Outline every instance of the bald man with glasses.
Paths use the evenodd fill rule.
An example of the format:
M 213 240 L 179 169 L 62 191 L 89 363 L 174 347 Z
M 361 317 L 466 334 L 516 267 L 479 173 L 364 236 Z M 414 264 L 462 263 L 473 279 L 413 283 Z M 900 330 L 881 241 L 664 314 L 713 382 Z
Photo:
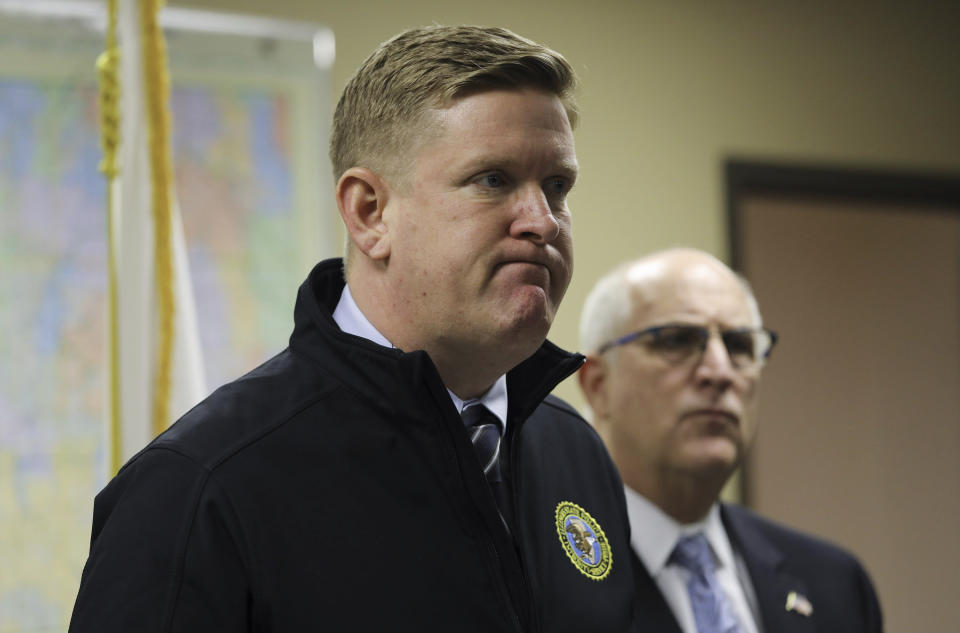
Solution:
M 579 372 L 579 384 L 593 412 L 593 419 L 625 482 L 635 571 L 637 631 L 664 633 L 792 633 L 808 632 L 881 633 L 882 619 L 876 593 L 864 569 L 852 555 L 832 545 L 768 521 L 740 507 L 719 501 L 721 490 L 741 462 L 756 429 L 757 394 L 762 370 L 776 344 L 777 334 L 763 326 L 758 306 L 748 284 L 712 255 L 692 249 L 670 249 L 624 264 L 602 278 L 588 296 L 581 319 L 581 346 L 588 359 Z

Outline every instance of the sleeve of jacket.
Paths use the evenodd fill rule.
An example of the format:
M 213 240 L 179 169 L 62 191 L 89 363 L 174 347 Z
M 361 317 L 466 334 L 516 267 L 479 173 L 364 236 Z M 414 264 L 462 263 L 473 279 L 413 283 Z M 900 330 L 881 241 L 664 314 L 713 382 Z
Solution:
M 155 632 L 248 631 L 249 594 L 246 569 L 238 548 L 240 530 L 228 500 L 208 470 L 185 455 L 163 448 L 153 448 L 142 453 L 125 467 L 96 498 L 90 550 L 70 624 L 69 633 Z

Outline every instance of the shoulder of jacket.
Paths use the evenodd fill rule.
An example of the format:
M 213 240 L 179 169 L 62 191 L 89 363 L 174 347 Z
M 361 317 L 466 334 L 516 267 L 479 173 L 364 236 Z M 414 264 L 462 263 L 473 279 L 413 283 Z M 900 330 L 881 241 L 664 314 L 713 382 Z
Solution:
M 760 515 L 753 511 L 737 504 L 723 503 L 723 509 L 736 527 L 759 531 L 776 546 L 787 558 L 798 558 L 813 557 L 822 562 L 832 561 L 836 564 L 861 568 L 861 563 L 854 554 L 840 546 L 816 535 L 810 534 Z
M 298 365 L 296 359 L 287 351 L 240 378 L 217 389 L 180 418 L 177 422 L 147 445 L 140 453 L 156 450 L 166 450 L 183 456 L 212 471 L 233 456 L 256 446 L 264 438 L 322 404 L 343 387 L 341 383 L 313 374 L 307 377 L 290 365 Z
M 542 402 L 538 409 L 545 407 L 553 411 L 571 416 L 585 423 L 588 423 L 579 412 L 571 405 L 564 400 L 550 393 Z
M 564 429 L 566 435 L 577 438 L 578 441 L 590 441 L 592 437 L 596 442 L 601 443 L 600 438 L 592 424 L 585 419 L 575 408 L 562 399 L 551 394 L 542 401 L 526 421 L 527 426 L 535 426 L 543 432 L 555 433 L 560 428 Z

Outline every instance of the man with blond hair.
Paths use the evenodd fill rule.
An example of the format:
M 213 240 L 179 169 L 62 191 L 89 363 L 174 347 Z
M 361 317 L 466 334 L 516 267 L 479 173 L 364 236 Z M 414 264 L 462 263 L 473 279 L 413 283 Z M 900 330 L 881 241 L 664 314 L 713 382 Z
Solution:
M 777 336 L 763 325 L 757 304 L 749 285 L 713 256 L 693 249 L 670 249 L 624 264 L 598 281 L 585 303 L 581 321 L 581 346 L 589 356 L 578 377 L 593 414 L 595 423 L 622 475 L 626 488 L 637 589 L 636 630 L 663 633 L 792 633 L 812 632 L 881 633 L 881 611 L 870 580 L 855 558 L 836 547 L 771 522 L 737 506 L 719 502 L 720 492 L 740 463 L 756 429 L 756 407 L 760 376 Z
M 547 394 L 584 361 L 544 340 L 573 272 L 568 194 L 578 174 L 572 131 L 576 118 L 572 69 L 560 54 L 500 28 L 436 27 L 408 30 L 380 46 L 350 80 L 336 109 L 331 144 L 338 207 L 349 237 L 346 259 L 319 262 L 300 289 L 289 348 L 236 382 L 219 389 L 131 460 L 96 499 L 92 542 L 71 624 L 71 632 L 303 632 L 307 631 L 618 632 L 630 630 L 634 584 L 622 483 L 597 434 L 567 404 Z

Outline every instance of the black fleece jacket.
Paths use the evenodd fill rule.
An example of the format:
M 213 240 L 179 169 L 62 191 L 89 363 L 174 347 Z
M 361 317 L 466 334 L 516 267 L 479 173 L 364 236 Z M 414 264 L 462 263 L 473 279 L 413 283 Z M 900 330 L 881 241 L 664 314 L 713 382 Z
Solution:
M 71 633 L 405 631 L 480 632 L 619 632 L 629 630 L 634 588 L 627 519 L 620 478 L 595 432 L 571 407 L 547 393 L 583 362 L 549 343 L 507 374 L 509 405 L 504 469 L 513 491 L 513 530 L 506 531 L 461 421 L 427 353 L 385 348 L 340 331 L 331 316 L 344 286 L 340 259 L 318 263 L 300 289 L 289 347 L 247 375 L 217 390 L 128 462 L 95 500 L 91 548 L 70 625 Z

